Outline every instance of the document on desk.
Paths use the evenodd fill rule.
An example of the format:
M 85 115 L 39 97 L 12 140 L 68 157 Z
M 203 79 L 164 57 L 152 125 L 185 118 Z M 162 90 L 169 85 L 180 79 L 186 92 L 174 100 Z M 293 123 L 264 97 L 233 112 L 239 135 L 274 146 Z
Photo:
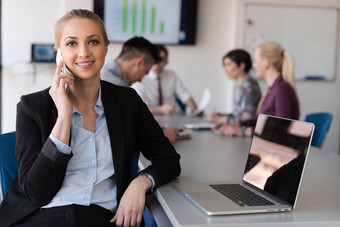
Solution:
M 184 127 L 188 129 L 197 130 L 210 130 L 216 125 L 213 123 L 200 123 L 196 124 L 185 124 Z
M 204 110 L 207 106 L 209 103 L 211 99 L 211 94 L 209 89 L 207 88 L 205 88 L 202 95 L 200 103 L 198 107 L 198 109 L 200 112 L 204 111 Z

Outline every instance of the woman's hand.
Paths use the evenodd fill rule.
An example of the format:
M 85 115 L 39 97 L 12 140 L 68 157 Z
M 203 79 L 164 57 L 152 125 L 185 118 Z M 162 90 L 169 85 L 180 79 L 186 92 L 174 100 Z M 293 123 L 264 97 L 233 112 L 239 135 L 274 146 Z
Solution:
M 146 191 L 150 189 L 152 185 L 151 179 L 150 181 L 147 176 L 143 174 L 132 181 L 127 189 L 124 194 L 121 200 L 116 213 L 114 217 L 110 222 L 112 223 L 116 223 L 117 226 L 140 226 L 142 219 L 143 212 L 145 204 L 145 195 Z
M 62 67 L 63 65 L 63 61 L 61 61 L 58 65 L 56 69 L 55 74 L 53 78 L 52 85 L 49 91 L 49 93 L 53 100 L 57 108 L 58 112 L 58 116 L 62 116 L 64 115 L 68 116 L 72 113 L 73 107 L 66 90 L 66 86 L 68 83 L 68 86 L 73 84 L 73 82 L 74 78 L 68 73 L 61 74 Z
M 73 106 L 68 96 L 66 89 L 66 84 L 72 85 L 74 78 L 68 73 L 61 74 L 62 65 L 64 64 L 62 60 L 58 65 L 55 72 L 50 90 L 49 91 L 50 96 L 51 96 L 58 111 L 58 117 L 55 125 L 51 132 L 53 136 L 54 136 L 66 144 L 68 143 L 70 131 L 71 120 L 72 118 Z
M 242 136 L 243 134 L 240 128 L 240 124 L 237 122 L 233 123 L 220 123 L 215 125 L 212 130 L 216 130 L 220 133 L 224 135 L 231 136 Z

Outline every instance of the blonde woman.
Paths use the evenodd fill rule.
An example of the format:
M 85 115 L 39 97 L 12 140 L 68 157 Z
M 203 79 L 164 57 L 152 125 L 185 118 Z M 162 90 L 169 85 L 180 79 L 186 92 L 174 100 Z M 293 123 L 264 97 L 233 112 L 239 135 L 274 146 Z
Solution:
M 18 177 L 14 179 L 0 206 L 0 226 L 138 226 L 142 224 L 142 215 L 145 203 L 145 195 L 147 191 L 153 191 L 157 186 L 166 183 L 180 174 L 179 157 L 148 109 L 133 89 L 114 85 L 100 79 L 100 71 L 104 63 L 109 43 L 102 20 L 90 10 L 72 10 L 57 21 L 55 29 L 55 49 L 60 48 L 70 73 L 61 73 L 63 62 L 58 64 L 50 87 L 42 91 L 23 96 L 17 107 L 16 146 L 16 153 L 18 161 Z M 133 169 L 135 156 L 141 152 L 153 163 L 137 175 Z M 70 85 L 67 93 L 65 88 L 66 84 Z
M 259 113 L 267 114 L 282 117 L 293 119 L 298 119 L 300 114 L 299 109 L 299 104 L 294 82 L 294 62 L 292 56 L 283 49 L 282 46 L 274 42 L 264 42 L 258 46 L 255 52 L 253 66 L 256 71 L 258 77 L 264 79 L 268 85 L 268 89 L 267 91 L 261 100 L 259 106 Z M 248 120 L 232 123 L 231 124 L 223 123 L 217 124 L 212 130 L 216 130 L 225 135 L 234 136 L 252 136 L 252 129 L 255 125 L 257 120 L 258 114 L 253 118 Z

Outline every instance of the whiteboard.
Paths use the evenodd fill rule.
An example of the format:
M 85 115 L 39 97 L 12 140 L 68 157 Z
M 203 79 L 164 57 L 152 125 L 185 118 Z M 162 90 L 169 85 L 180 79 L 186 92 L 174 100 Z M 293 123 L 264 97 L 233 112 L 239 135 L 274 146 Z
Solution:
M 290 53 L 295 60 L 295 79 L 300 80 L 333 80 L 335 75 L 335 67 L 337 48 L 337 37 L 338 9 L 334 8 L 311 7 L 297 6 L 269 5 L 255 4 L 246 4 L 245 37 L 244 45 L 246 50 L 253 55 L 258 44 L 265 41 L 274 41 L 279 43 L 283 46 L 284 50 Z

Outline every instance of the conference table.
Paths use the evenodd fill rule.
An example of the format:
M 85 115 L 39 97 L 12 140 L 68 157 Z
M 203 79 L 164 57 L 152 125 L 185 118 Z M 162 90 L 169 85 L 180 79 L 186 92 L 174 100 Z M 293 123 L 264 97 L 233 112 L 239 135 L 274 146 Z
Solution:
M 159 226 L 274 226 L 340 226 L 340 155 L 311 147 L 307 160 L 307 164 L 305 169 L 296 207 L 292 212 L 212 216 L 206 214 L 186 198 L 174 185 L 186 182 L 199 182 L 230 181 L 241 180 L 251 141 L 250 137 L 230 137 L 217 135 L 210 131 L 193 131 L 191 133 L 191 139 L 175 141 L 174 147 L 181 156 L 181 175 L 167 184 L 159 187 L 154 194 L 147 199 L 147 203 Z M 176 114 L 174 115 L 154 115 L 161 126 L 183 128 L 184 124 L 205 123 L 204 118 Z M 139 161 L 142 168 L 147 166 L 151 163 L 142 156 Z

